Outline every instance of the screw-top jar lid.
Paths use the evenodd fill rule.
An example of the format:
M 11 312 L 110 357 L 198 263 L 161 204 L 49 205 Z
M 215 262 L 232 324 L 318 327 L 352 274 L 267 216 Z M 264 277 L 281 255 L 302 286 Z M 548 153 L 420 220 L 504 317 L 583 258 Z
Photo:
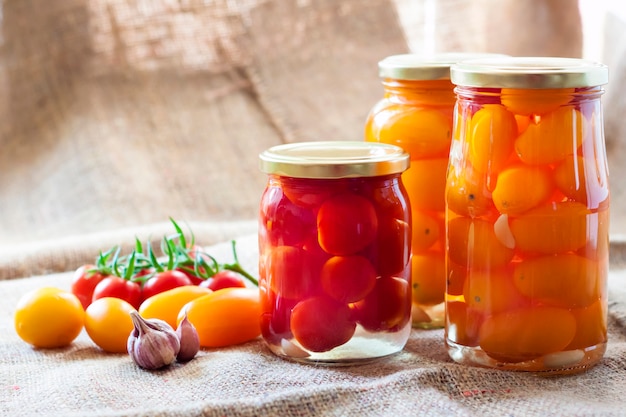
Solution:
M 608 84 L 608 67 L 600 63 L 582 59 L 572 58 L 542 57 L 501 57 L 466 60 L 452 65 L 451 70 L 451 80 L 454 84 L 471 87 L 510 88 L 539 89 L 588 87 Z
M 393 55 L 385 58 L 378 63 L 379 75 L 382 78 L 389 78 L 401 80 L 445 80 L 450 79 L 450 69 L 451 65 L 463 60 L 474 59 L 489 57 L 504 57 L 507 55 L 484 53 L 453 53 L 425 54 L 407 54 Z
M 409 154 L 399 147 L 385 143 L 352 141 L 316 141 L 285 144 L 272 147 L 259 154 L 261 171 L 270 174 L 301 178 L 331 179 L 357 177 L 369 177 L 401 173 L 409 167 L 410 161 Z

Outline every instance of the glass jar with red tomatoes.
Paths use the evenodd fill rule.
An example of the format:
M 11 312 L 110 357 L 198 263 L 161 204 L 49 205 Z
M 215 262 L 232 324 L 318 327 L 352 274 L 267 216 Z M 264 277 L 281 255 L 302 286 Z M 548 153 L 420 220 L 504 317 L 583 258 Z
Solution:
M 608 68 L 601 64 L 577 59 L 519 57 L 465 61 L 451 66 L 451 79 L 456 85 L 457 104 L 446 191 L 446 341 L 450 356 L 457 362 L 503 369 L 562 374 L 582 372 L 600 361 L 606 349 L 607 335 L 607 280 L 609 256 L 609 189 L 601 104 L 602 86 L 608 82 Z
M 409 166 L 409 155 L 399 147 L 379 143 L 326 141 L 322 142 L 302 142 L 276 146 L 260 153 L 260 167 L 269 177 L 260 203 L 259 226 L 259 284 L 262 308 L 261 328 L 263 336 L 271 351 L 279 356 L 299 361 L 333 364 L 363 362 L 390 355 L 402 350 L 410 334 L 411 290 L 410 248 L 411 234 L 409 200 L 400 176 Z
M 445 204 L 444 193 L 452 131 L 453 111 L 455 103 L 454 86 L 450 80 L 450 66 L 457 61 L 487 56 L 504 56 L 493 54 L 461 53 L 443 53 L 428 55 L 405 54 L 389 56 L 377 63 L 385 95 L 370 111 L 365 126 L 365 141 L 395 144 L 410 153 L 411 167 L 401 175 L 411 200 L 412 216 L 412 298 L 413 326 L 423 328 L 440 328 L 444 326 L 445 263 L 444 258 L 445 235 L 444 230 Z

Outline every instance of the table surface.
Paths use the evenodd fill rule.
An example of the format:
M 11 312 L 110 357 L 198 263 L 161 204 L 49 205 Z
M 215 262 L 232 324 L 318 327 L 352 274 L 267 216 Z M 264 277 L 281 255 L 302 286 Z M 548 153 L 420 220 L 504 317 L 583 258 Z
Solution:
M 315 366 L 290 362 L 274 356 L 259 339 L 241 345 L 220 349 L 203 349 L 192 362 L 158 371 L 144 371 L 135 366 L 128 355 L 103 354 L 83 332 L 68 348 L 49 350 L 33 349 L 18 338 L 13 328 L 13 311 L 19 297 L 28 290 L 46 285 L 68 288 L 71 278 L 69 273 L 0 281 L 0 333 L 0 415 L 13 416 L 356 416 L 414 415 L 435 416 L 623 416 L 626 412 L 626 272 L 621 261 L 622 245 L 612 247 L 612 262 L 609 280 L 609 342 L 605 357 L 598 365 L 583 374 L 555 377 L 547 377 L 466 366 L 455 363 L 448 357 L 443 340 L 443 330 L 413 330 L 404 351 L 393 356 L 373 363 L 344 367 Z M 248 253 L 242 262 L 251 266 L 255 261 L 256 236 L 247 236 L 238 241 L 239 254 Z M 230 242 L 209 247 L 209 252 L 223 259 L 230 254 Z

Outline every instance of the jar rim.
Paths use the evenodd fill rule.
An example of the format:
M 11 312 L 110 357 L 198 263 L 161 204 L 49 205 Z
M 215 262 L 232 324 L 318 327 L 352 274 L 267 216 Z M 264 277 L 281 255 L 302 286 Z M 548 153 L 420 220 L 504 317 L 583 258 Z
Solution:
M 378 62 L 379 78 L 388 78 L 402 80 L 450 80 L 450 67 L 457 62 L 472 59 L 491 57 L 506 57 L 502 54 L 484 53 L 460 52 L 446 52 L 448 53 L 424 54 L 413 54 L 415 53 L 392 55 L 387 57 Z
M 604 85 L 608 83 L 608 67 L 604 64 L 586 59 L 553 57 L 503 57 L 499 58 L 487 58 L 467 60 L 453 64 L 450 70 L 452 83 L 460 86 L 477 87 L 538 89 L 589 87 Z
M 278 145 L 270 148 L 259 154 L 259 168 L 263 173 L 300 178 L 335 179 L 341 178 L 381 176 L 400 173 L 408 169 L 410 162 L 410 155 L 400 147 L 386 143 L 358 141 L 307 141 Z

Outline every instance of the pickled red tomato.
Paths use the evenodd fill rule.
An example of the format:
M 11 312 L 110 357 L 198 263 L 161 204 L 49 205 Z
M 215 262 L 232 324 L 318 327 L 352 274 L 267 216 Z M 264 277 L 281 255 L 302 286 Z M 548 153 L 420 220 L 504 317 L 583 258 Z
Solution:
M 591 214 L 585 205 L 574 202 L 561 202 L 557 203 L 549 203 L 531 210 L 518 217 L 510 219 L 509 223 L 511 232 L 515 238 L 516 248 L 522 251 L 549 254 L 574 251 L 585 246 L 587 239 L 587 218 Z
M 446 338 L 452 342 L 467 346 L 478 346 L 479 342 L 479 333 L 480 327 L 485 317 L 484 313 L 473 309 L 469 308 L 467 304 L 462 302 L 446 302 Z
M 606 201 L 609 197 L 608 183 L 599 179 L 596 173 L 603 169 L 596 165 L 595 158 L 590 158 L 579 156 L 568 157 L 554 169 L 554 178 L 556 185 L 568 198 L 586 205 L 591 208 L 597 208 L 602 203 Z
M 345 186 L 332 180 L 318 179 L 306 179 L 283 177 L 281 181 L 283 193 L 293 203 L 298 206 L 315 210 L 327 199 L 333 195 L 338 194 L 345 190 Z
M 530 307 L 493 315 L 486 318 L 481 327 L 479 334 L 480 346 L 485 353 L 496 360 L 514 363 L 534 359 L 549 353 L 563 351 L 572 341 L 576 332 L 576 321 L 574 315 L 566 309 L 550 307 Z
M 373 262 L 378 275 L 394 275 L 401 274 L 407 268 L 410 259 L 409 244 L 411 233 L 410 227 L 408 222 L 403 220 L 384 216 L 379 216 L 378 234 L 376 240 L 376 244 L 372 250 L 373 254 L 368 254 Z
M 341 194 L 330 198 L 321 205 L 317 217 L 318 240 L 321 247 L 327 252 L 334 255 L 348 255 L 357 253 L 371 243 L 376 237 L 378 229 L 378 220 L 375 208 L 369 200 L 356 194 Z
M 377 141 L 395 145 L 401 147 L 410 154 L 412 159 L 446 156 L 449 151 L 451 137 L 452 119 L 447 113 L 435 109 L 421 108 L 409 108 L 405 106 L 396 106 L 377 113 L 371 126 L 373 131 L 372 136 L 376 137 Z
M 576 109 L 569 107 L 562 107 L 541 117 L 538 123 L 531 123 L 527 128 L 515 141 L 515 150 L 521 160 L 525 163 L 538 165 L 555 163 L 563 160 L 566 156 L 575 154 L 577 150 L 581 145 L 584 139 L 586 123 L 582 114 Z
M 436 211 L 442 211 L 446 208 L 444 199 L 446 183 L 446 176 L 448 165 L 448 157 L 444 158 L 419 160 L 411 160 L 411 165 L 409 169 L 402 174 L 402 179 L 406 188 L 409 192 L 412 208 L 416 209 Z
M 487 188 L 487 180 L 486 176 L 470 168 L 461 169 L 452 166 L 449 173 L 445 193 L 445 197 L 448 208 L 457 214 L 464 216 L 476 217 L 481 216 L 487 213 L 494 207 L 491 197 L 491 193 Z
M 466 304 L 471 308 L 486 314 L 495 314 L 529 305 L 530 300 L 523 296 L 514 284 L 511 274 L 509 270 L 503 269 L 504 270 L 480 271 L 472 271 L 466 276 L 463 292 Z
M 443 253 L 432 252 L 428 252 L 422 255 L 413 255 L 412 260 L 412 301 L 417 304 L 422 305 L 437 305 L 444 301 L 444 297 L 446 289 L 446 279 L 445 262 Z
M 473 167 L 480 172 L 498 172 L 505 166 L 514 148 L 515 139 L 517 135 L 517 122 L 513 114 L 507 110 L 504 106 L 493 104 L 484 105 L 484 106 L 474 114 L 471 120 L 469 134 L 467 137 L 469 144 L 469 158 Z
M 519 89 L 503 88 L 501 91 L 501 103 L 510 111 L 517 114 L 526 115 L 541 115 L 551 112 L 568 103 L 572 100 L 575 88 L 552 89 Z
M 409 285 L 406 279 L 388 276 L 377 279 L 374 289 L 363 299 L 353 304 L 356 319 L 364 328 L 370 331 L 386 331 L 398 329 L 407 324 L 410 318 L 411 306 L 411 295 Z
M 479 269 L 490 268 L 495 268 L 506 265 L 513 257 L 514 253 L 512 249 L 508 248 L 501 243 L 494 232 L 494 223 L 480 219 L 472 219 L 465 217 L 452 218 L 448 223 L 448 255 L 450 259 L 457 264 Z
M 513 215 L 522 213 L 538 205 L 547 200 L 552 193 L 553 187 L 551 175 L 549 170 L 537 167 L 524 165 L 518 165 L 502 170 L 497 178 L 497 184 L 494 189 L 492 195 L 493 202 L 500 213 Z
M 568 350 L 578 349 L 590 347 L 607 341 L 607 305 L 605 300 L 598 300 L 588 307 L 571 310 L 576 320 L 576 332 L 574 338 L 566 348 Z
M 296 299 L 307 297 L 318 292 L 319 288 L 319 273 L 321 266 L 314 263 L 311 258 L 305 250 L 297 247 L 289 246 L 277 246 L 279 247 L 273 248 L 266 261 L 266 270 L 269 271 L 266 278 L 272 291 L 278 293 L 287 298 Z
M 355 333 L 356 323 L 352 318 L 351 310 L 347 304 L 341 303 L 329 297 L 317 296 L 300 302 L 293 308 L 290 321 L 291 330 L 295 338 L 303 348 L 313 352 L 325 352 L 342 345 L 349 341 Z
M 442 220 L 438 219 L 434 216 L 419 210 L 412 210 L 412 224 L 413 228 L 412 232 L 411 249 L 412 253 L 420 253 L 425 251 L 430 248 L 444 236 L 445 227 Z
M 315 232 L 315 214 L 311 210 L 297 205 L 290 201 L 284 194 L 282 189 L 276 186 L 269 186 L 263 194 L 261 203 L 262 211 L 260 214 L 261 229 L 260 233 L 264 234 L 266 239 L 274 246 L 281 245 L 294 245 L 301 242 L 308 236 Z
M 539 299 L 551 305 L 571 308 L 588 306 L 598 299 L 600 295 L 598 285 L 600 281 L 598 262 L 572 254 L 560 254 L 527 259 L 515 265 L 513 281 L 520 292 L 525 295 L 534 299 Z
M 325 293 L 338 301 L 346 303 L 350 303 L 358 301 L 362 299 L 374 288 L 376 281 L 376 271 L 368 259 L 362 256 L 354 255 L 348 256 L 334 256 L 327 261 L 322 268 L 321 273 L 321 285 Z
M 262 309 L 261 322 L 261 328 L 263 336 L 274 344 L 280 344 L 280 339 L 290 339 L 292 335 L 290 327 L 291 311 L 298 301 L 291 299 L 287 299 L 281 296 L 277 296 L 273 291 L 267 291 L 264 287 L 260 287 L 261 305 Z

